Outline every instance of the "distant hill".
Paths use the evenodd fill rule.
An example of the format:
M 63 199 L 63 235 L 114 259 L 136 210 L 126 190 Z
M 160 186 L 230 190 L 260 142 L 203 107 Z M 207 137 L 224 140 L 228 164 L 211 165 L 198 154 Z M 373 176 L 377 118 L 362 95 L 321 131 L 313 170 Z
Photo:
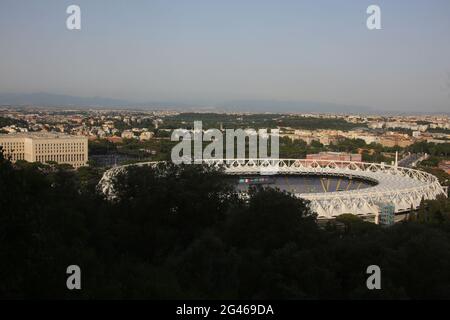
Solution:
M 215 112 L 219 111 L 232 112 L 260 112 L 283 113 L 302 113 L 369 114 L 377 114 L 381 113 L 390 114 L 405 114 L 404 111 L 387 110 L 383 108 L 374 108 L 363 106 L 347 105 L 313 101 L 290 101 L 268 100 L 239 100 L 219 102 L 173 101 L 156 101 L 142 102 L 130 101 L 101 97 L 83 97 L 39 92 L 41 93 L 18 94 L 0 93 L 0 105 L 27 106 L 70 107 L 97 107 L 120 108 L 131 108 L 153 110 L 175 110 L 187 112 Z M 408 114 L 420 114 L 420 112 L 408 112 Z
M 188 109 L 193 110 L 198 107 L 202 107 L 203 106 L 193 103 L 187 103 L 164 101 L 147 102 L 143 103 L 102 97 L 84 97 L 47 93 L 39 92 L 41 93 L 20 94 L 0 93 L 0 105 L 29 106 L 37 106 L 60 107 L 68 106 L 79 107 L 108 107 L 112 108 L 125 107 L 134 107 L 144 109 Z
M 24 105 L 47 106 L 106 106 L 110 107 L 115 106 L 125 106 L 131 103 L 130 102 L 121 100 L 98 97 L 81 97 L 65 95 L 42 93 L 33 93 L 29 94 L 0 94 L 0 105 Z

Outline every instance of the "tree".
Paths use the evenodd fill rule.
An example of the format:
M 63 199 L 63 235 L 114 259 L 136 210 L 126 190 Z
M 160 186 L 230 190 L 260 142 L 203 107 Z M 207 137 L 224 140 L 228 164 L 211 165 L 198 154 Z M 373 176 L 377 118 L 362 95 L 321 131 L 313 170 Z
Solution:
M 287 243 L 292 241 L 297 243 L 301 246 L 307 245 L 314 241 L 317 235 L 317 230 L 315 221 L 316 215 L 310 211 L 305 200 L 298 199 L 288 193 L 269 188 L 251 188 L 249 194 L 250 200 L 232 214 L 230 218 L 230 227 L 228 238 L 232 245 L 239 247 L 257 249 L 265 251 L 281 248 Z
M 450 201 L 446 198 L 423 201 L 415 220 L 384 228 L 351 215 L 338 216 L 334 225 L 344 225 L 343 229 L 331 226 L 320 227 L 307 202 L 285 192 L 270 188 L 251 188 L 247 196 L 238 195 L 233 186 L 234 180 L 213 168 L 205 166 L 179 166 L 164 164 L 153 167 L 131 167 L 113 180 L 117 198 L 112 202 L 97 192 L 96 183 L 103 172 L 95 168 L 70 169 L 60 166 L 52 166 L 22 162 L 13 164 L 0 153 L 0 286 L 0 298 L 114 298 L 185 299 L 189 298 L 242 299 L 347 299 L 450 298 Z M 66 267 L 75 263 L 82 268 L 82 290 L 75 292 L 66 289 Z M 365 269 L 375 263 L 382 269 L 383 290 L 367 291 Z

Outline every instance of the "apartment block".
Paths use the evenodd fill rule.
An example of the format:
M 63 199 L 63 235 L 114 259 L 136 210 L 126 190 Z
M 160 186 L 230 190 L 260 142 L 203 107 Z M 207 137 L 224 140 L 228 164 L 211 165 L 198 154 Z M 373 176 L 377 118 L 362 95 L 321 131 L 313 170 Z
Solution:
M 308 154 L 305 159 L 314 160 L 321 160 L 340 161 L 352 161 L 361 162 L 362 158 L 361 154 L 352 154 L 340 152 L 321 152 L 317 154 Z

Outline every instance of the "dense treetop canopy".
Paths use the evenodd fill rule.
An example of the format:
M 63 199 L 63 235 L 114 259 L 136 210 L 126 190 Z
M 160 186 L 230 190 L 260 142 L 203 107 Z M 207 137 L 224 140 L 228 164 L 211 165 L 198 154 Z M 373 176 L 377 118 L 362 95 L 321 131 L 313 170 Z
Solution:
M 277 298 L 281 299 L 358 298 L 450 298 L 450 206 L 447 199 L 423 203 L 417 214 L 412 214 L 408 222 L 385 228 L 365 222 L 352 215 L 341 216 L 335 223 L 320 226 L 304 201 L 283 192 L 271 189 L 252 189 L 248 200 L 241 199 L 220 172 L 197 165 L 186 166 L 162 165 L 153 169 L 133 167 L 116 178 L 115 185 L 119 197 L 114 201 L 108 201 L 95 189 L 102 172 L 94 168 L 82 168 L 77 171 L 55 165 L 46 166 L 24 163 L 12 164 L 0 154 L 0 298 L 175 298 L 236 299 Z M 73 264 L 79 265 L 82 271 L 82 291 L 69 291 L 66 287 L 66 267 Z M 379 265 L 382 271 L 382 290 L 368 291 L 366 285 L 366 267 L 373 264 Z

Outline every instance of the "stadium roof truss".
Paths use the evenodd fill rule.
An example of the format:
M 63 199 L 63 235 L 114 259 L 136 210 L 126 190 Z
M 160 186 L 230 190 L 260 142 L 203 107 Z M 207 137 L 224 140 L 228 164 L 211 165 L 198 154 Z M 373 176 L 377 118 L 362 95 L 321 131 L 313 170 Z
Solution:
M 389 204 L 395 206 L 395 212 L 399 213 L 418 208 L 423 198 L 427 200 L 434 199 L 440 195 L 446 196 L 446 193 L 436 177 L 428 173 L 413 169 L 384 164 L 347 161 L 342 161 L 298 159 L 206 159 L 202 161 L 207 165 L 225 169 L 225 173 L 232 175 L 321 175 L 340 176 L 350 178 L 357 178 L 373 182 L 375 185 L 364 189 L 315 193 L 296 193 L 295 196 L 308 200 L 311 209 L 318 214 L 318 218 L 332 218 L 345 213 L 350 213 L 365 216 L 376 215 L 380 210 L 380 205 Z M 112 177 L 127 166 L 119 166 L 106 171 L 99 184 L 102 191 L 108 195 L 112 195 Z M 155 165 L 157 162 L 135 164 L 140 166 L 144 165 Z

